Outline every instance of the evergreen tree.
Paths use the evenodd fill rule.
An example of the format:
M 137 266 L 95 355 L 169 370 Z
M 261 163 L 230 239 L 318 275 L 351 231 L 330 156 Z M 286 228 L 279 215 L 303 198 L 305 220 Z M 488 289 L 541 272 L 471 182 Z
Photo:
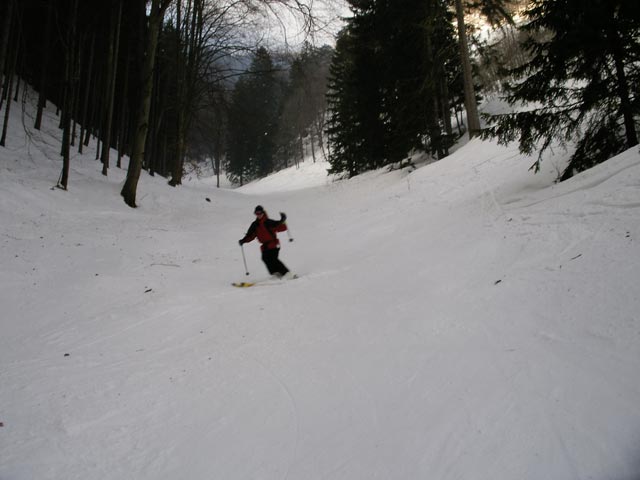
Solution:
M 229 115 L 227 174 L 233 182 L 242 184 L 255 178 L 264 176 L 273 171 L 278 114 L 281 96 L 271 56 L 265 48 L 259 48 L 255 55 L 250 68 L 237 83 L 234 90 Z
M 507 88 L 509 103 L 531 106 L 526 111 L 495 116 L 496 124 L 486 132 L 497 137 L 504 143 L 518 139 L 521 152 L 530 153 L 539 148 L 540 155 L 532 168 L 539 170 L 541 154 L 556 140 L 563 142 L 576 141 L 576 149 L 562 178 L 568 178 L 576 172 L 589 168 L 638 143 L 637 133 L 640 104 L 637 87 L 640 83 L 640 10 L 636 0 L 595 0 L 588 2 L 577 0 L 534 0 L 526 13 L 529 21 L 523 28 L 529 36 L 524 46 L 532 53 L 531 60 L 508 73 L 524 80 Z
M 359 91 L 355 68 L 355 48 L 357 44 L 351 31 L 353 27 L 349 26 L 341 32 L 337 40 L 335 54 L 330 68 L 330 72 L 327 99 L 330 114 L 327 124 L 327 132 L 331 146 L 329 161 L 331 165 L 330 173 L 338 173 L 345 172 L 351 177 L 361 172 L 360 159 L 360 148 L 362 141 L 362 135 L 359 126 L 359 116 L 357 106 L 360 91 Z
M 351 2 L 354 15 L 338 42 L 330 74 L 328 102 L 330 110 L 328 129 L 333 148 L 329 157 L 333 172 L 346 172 L 351 175 L 401 161 L 412 149 L 429 148 L 439 157 L 446 155 L 447 145 L 442 131 L 450 133 L 450 105 L 448 92 L 453 85 L 452 70 L 459 69 L 459 58 L 456 53 L 451 20 L 444 0 L 407 0 L 401 3 L 390 0 L 361 0 Z
M 391 26 L 389 33 L 387 72 L 391 89 L 389 99 L 392 121 L 395 131 L 391 138 L 396 142 L 393 149 L 396 156 L 404 156 L 412 149 L 428 149 L 437 159 L 446 156 L 451 142 L 450 119 L 450 101 L 448 92 L 454 89 L 454 80 L 460 73 L 460 61 L 454 38 L 453 17 L 447 8 L 446 2 L 439 0 L 411 0 L 411 9 L 396 2 L 390 2 L 384 17 L 398 18 L 397 24 L 384 23 Z
M 249 91 L 248 79 L 244 77 L 238 80 L 233 91 L 229 109 L 229 125 L 227 135 L 227 151 L 226 174 L 232 182 L 242 185 L 249 179 L 254 178 L 252 151 L 254 150 L 252 134 L 250 130 L 252 103 Z
M 255 104 L 253 122 L 255 126 L 256 144 L 255 156 L 257 173 L 259 177 L 265 176 L 274 170 L 275 141 L 276 137 L 278 120 L 278 113 L 281 97 L 280 88 L 278 84 L 272 59 L 268 51 L 264 48 L 259 48 L 250 69 L 252 93 Z

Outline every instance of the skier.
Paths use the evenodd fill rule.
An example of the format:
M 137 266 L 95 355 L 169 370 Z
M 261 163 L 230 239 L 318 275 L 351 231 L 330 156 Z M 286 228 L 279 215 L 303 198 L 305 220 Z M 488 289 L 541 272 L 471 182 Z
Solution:
M 291 275 L 288 269 L 278 258 L 280 246 L 280 242 L 277 236 L 276 232 L 287 231 L 286 218 L 286 213 L 280 212 L 281 217 L 279 221 L 270 219 L 262 206 L 258 205 L 254 210 L 256 217 L 256 221 L 252 222 L 247 232 L 243 238 L 238 241 L 241 246 L 245 243 L 248 243 L 257 238 L 261 245 L 262 259 L 271 275 L 288 278 Z

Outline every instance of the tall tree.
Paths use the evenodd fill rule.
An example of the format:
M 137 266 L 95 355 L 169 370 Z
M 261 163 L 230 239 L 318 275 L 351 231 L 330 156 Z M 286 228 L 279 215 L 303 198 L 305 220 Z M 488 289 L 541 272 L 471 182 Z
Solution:
M 9 73 L 11 61 L 8 56 L 10 36 L 12 29 L 12 21 L 14 17 L 14 4 L 16 0 L 8 0 L 5 4 L 2 11 L 4 18 L 2 29 L 2 33 L 0 37 L 0 108 L 2 107 L 7 88 L 8 82 L 10 77 Z M 13 29 L 15 33 L 15 24 Z
M 477 136 L 480 132 L 480 120 L 478 111 L 469 50 L 463 5 L 463 0 L 455 0 L 459 44 L 464 83 L 464 89 L 465 107 L 467 114 L 467 120 L 469 135 L 471 137 Z
M 477 104 L 476 91 L 474 84 L 473 71 L 471 63 L 471 57 L 468 34 L 465 19 L 465 13 L 467 8 L 482 15 L 490 21 L 491 25 L 505 20 L 511 22 L 511 17 L 508 6 L 518 0 L 455 0 L 455 7 L 458 31 L 458 37 L 460 56 L 463 74 L 464 96 L 465 109 L 467 114 L 467 122 L 469 137 L 479 136 L 481 127 Z
M 329 113 L 327 124 L 327 133 L 331 147 L 329 158 L 332 173 L 346 172 L 350 177 L 358 174 L 362 169 L 360 165 L 361 159 L 359 149 L 362 141 L 361 137 L 358 107 L 359 91 L 355 65 L 357 58 L 356 46 L 358 45 L 354 34 L 352 25 L 348 25 L 339 35 L 336 44 L 336 50 L 330 68 L 327 98 Z
M 6 146 L 10 111 L 11 107 L 11 100 L 14 78 L 16 75 L 16 69 L 18 56 L 20 49 L 22 33 L 22 16 L 19 11 L 13 11 L 12 6 L 13 1 L 10 0 L 7 9 L 8 13 L 13 16 L 9 19 L 15 23 L 11 29 L 11 36 L 7 35 L 7 45 L 13 47 L 8 50 L 12 53 L 5 58 L 3 68 L 5 76 L 3 88 L 0 92 L 0 108 L 4 102 L 4 116 L 2 132 L 0 135 L 0 146 Z
M 193 118 L 197 109 L 196 105 L 199 95 L 198 86 L 202 80 L 204 57 L 206 42 L 211 40 L 205 31 L 206 23 L 212 21 L 214 17 L 211 13 L 220 14 L 216 8 L 206 9 L 207 6 L 203 0 L 187 0 L 184 9 L 182 5 L 182 0 L 177 0 L 177 6 L 176 25 L 177 43 L 175 68 L 177 93 L 176 98 L 176 138 L 177 142 L 172 167 L 170 185 L 175 186 L 181 184 L 188 133 L 192 124 Z
M 414 149 L 430 149 L 438 158 L 446 154 L 445 117 L 450 116 L 450 104 L 448 97 L 453 70 L 458 68 L 449 14 L 442 0 L 408 0 L 401 4 L 390 0 L 365 0 L 351 2 L 354 14 L 338 43 L 330 75 L 328 100 L 330 111 L 328 130 L 333 148 L 329 158 L 333 172 L 347 172 L 351 175 L 401 161 Z
M 264 176 L 273 171 L 278 110 L 281 96 L 275 76 L 273 61 L 268 51 L 261 46 L 255 54 L 250 67 L 243 78 L 238 81 L 234 90 L 230 112 L 229 134 L 228 173 L 232 180 L 240 184 L 251 179 Z
M 58 186 L 67 191 L 70 169 L 70 153 L 71 137 L 72 119 L 74 108 L 75 91 L 77 87 L 77 71 L 76 64 L 78 43 L 76 35 L 78 11 L 78 0 L 71 0 L 69 27 L 67 31 L 65 51 L 65 71 L 63 101 L 63 106 L 61 119 L 63 132 L 62 141 L 62 148 L 63 166 Z
M 110 151 L 112 144 L 112 132 L 113 114 L 115 98 L 115 91 L 118 63 L 121 23 L 123 4 L 123 0 L 115 0 L 115 4 L 112 4 L 112 9 L 107 60 L 106 70 L 105 95 L 106 106 L 103 127 L 103 140 L 101 156 L 102 167 L 102 174 L 106 176 L 110 165 Z
M 42 117 L 44 108 L 46 104 L 47 92 L 46 86 L 48 79 L 48 67 L 50 55 L 49 54 L 52 41 L 51 36 L 51 32 L 53 20 L 54 6 L 54 2 L 47 2 L 47 9 L 46 20 L 42 44 L 41 71 L 39 86 L 38 104 L 34 128 L 38 130 L 41 128 Z
M 518 138 L 521 151 L 528 154 L 538 149 L 540 153 L 532 168 L 538 171 L 542 154 L 556 140 L 565 143 L 575 142 L 576 147 L 562 178 L 566 178 L 607 159 L 625 149 L 638 145 L 638 119 L 640 115 L 640 99 L 637 88 L 640 83 L 640 10 L 634 0 L 594 0 L 587 3 L 576 0 L 533 0 L 527 12 L 528 23 L 522 28 L 529 34 L 525 46 L 532 54 L 531 60 L 508 73 L 523 80 L 508 86 L 507 90 L 509 103 L 529 106 L 525 111 L 495 116 L 496 123 L 488 132 L 506 143 Z
M 88 59 L 88 65 L 85 69 L 84 95 L 82 103 L 82 111 L 80 119 L 81 125 L 80 135 L 78 143 L 78 153 L 82 154 L 85 143 L 84 139 L 85 133 L 89 131 L 88 118 L 89 103 L 92 81 L 93 83 L 93 74 L 95 51 L 95 41 L 96 37 L 95 32 L 91 34 L 91 41 L 89 46 Z
M 121 192 L 126 204 L 134 208 L 136 207 L 136 199 L 137 187 L 141 171 L 148 128 L 153 82 L 153 72 L 155 64 L 156 50 L 160 28 L 166 11 L 172 0 L 152 0 L 147 20 L 146 31 L 143 36 L 145 53 L 140 76 L 140 93 L 138 102 L 137 113 L 134 130 L 133 145 L 126 180 Z M 143 13 L 146 9 L 146 0 L 138 0 Z

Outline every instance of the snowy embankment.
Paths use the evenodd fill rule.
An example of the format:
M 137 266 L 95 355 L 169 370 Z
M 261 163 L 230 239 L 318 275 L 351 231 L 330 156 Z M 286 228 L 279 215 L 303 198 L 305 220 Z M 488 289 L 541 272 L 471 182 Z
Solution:
M 53 188 L 60 170 L 58 134 L 50 117 L 49 132 L 32 132 L 31 141 L 24 140 L 20 121 L 13 122 L 9 149 L 0 149 L 0 304 L 0 476 L 1 480 L 62 479 L 401 479 L 638 479 L 640 467 L 640 157 L 636 148 L 562 184 L 553 184 L 563 158 L 546 158 L 541 173 L 534 176 L 516 149 L 474 140 L 446 159 L 414 171 L 374 172 L 346 181 L 328 182 L 323 164 L 304 164 L 234 191 L 195 181 L 174 190 L 162 179 L 142 175 L 136 211 L 125 206 L 118 194 L 125 172 L 114 168 L 103 178 L 92 151 L 74 158 L 68 193 Z M 229 282 L 246 278 L 237 240 L 243 235 L 259 202 L 275 217 L 280 210 L 288 214 L 293 243 L 283 234 L 282 260 L 302 278 L 277 285 L 235 290 Z M 251 279 L 267 277 L 255 243 L 244 246 Z

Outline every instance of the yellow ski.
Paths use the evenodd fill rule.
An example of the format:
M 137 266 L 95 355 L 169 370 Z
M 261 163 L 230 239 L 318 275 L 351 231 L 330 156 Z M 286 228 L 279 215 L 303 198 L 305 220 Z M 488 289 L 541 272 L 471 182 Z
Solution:
M 270 286 L 281 285 L 288 280 L 298 279 L 300 277 L 296 274 L 290 274 L 292 275 L 282 278 L 274 278 L 256 281 L 252 282 L 233 282 L 232 286 L 240 288 L 250 287 L 255 286 Z

